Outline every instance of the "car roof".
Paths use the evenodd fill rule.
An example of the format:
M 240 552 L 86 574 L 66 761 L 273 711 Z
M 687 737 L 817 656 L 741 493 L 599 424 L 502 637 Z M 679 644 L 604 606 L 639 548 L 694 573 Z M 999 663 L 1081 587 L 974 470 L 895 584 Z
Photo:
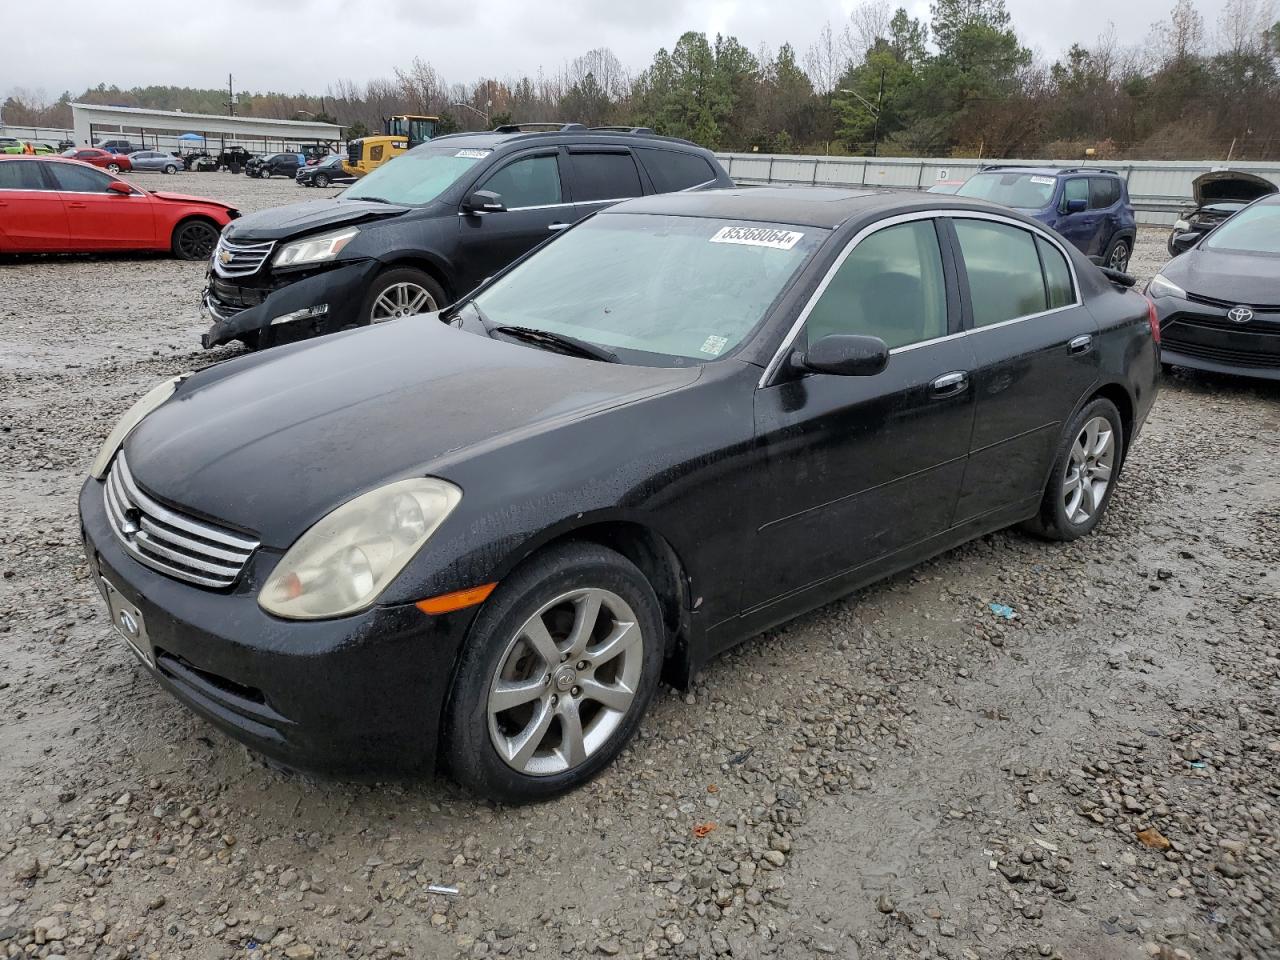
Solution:
M 980 168 L 975 173 L 1019 173 L 1036 175 L 1051 176 L 1078 174 L 1119 177 L 1117 171 L 1105 168 L 1042 166 L 1007 164 L 991 164 Z
M 501 132 L 488 131 L 459 133 L 440 136 L 424 142 L 421 146 L 429 146 L 446 142 L 467 147 L 494 149 L 514 144 L 542 143 L 559 144 L 597 143 L 617 145 L 623 144 L 669 148 L 701 153 L 709 153 L 706 149 L 686 140 L 654 134 L 643 134 L 612 130 L 595 130 L 585 128 L 576 130 Z
M 817 227 L 834 230 L 847 224 L 864 225 L 898 214 L 932 211 L 941 213 L 967 211 L 998 214 L 1001 218 L 1021 221 L 1038 230 L 1045 229 L 1038 222 L 1004 206 L 983 200 L 914 190 L 866 189 L 798 185 L 792 186 L 747 187 L 695 190 L 653 195 L 623 201 L 601 211 L 597 216 L 631 213 L 739 220 Z

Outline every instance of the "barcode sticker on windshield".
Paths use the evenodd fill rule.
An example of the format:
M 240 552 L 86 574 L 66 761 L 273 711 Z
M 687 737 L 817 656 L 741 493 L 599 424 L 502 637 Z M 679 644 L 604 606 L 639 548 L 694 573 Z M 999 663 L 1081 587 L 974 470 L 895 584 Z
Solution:
M 1037 176 L 1031 176 L 1029 180 L 1033 183 L 1048 185 L 1052 185 L 1056 182 L 1053 177 Z
M 488 155 L 491 151 L 480 149 L 461 149 L 455 153 L 455 157 L 461 158 L 478 159 L 482 159 Z
M 727 338 L 721 336 L 711 335 L 706 338 L 699 351 L 714 356 L 718 356 L 725 348 L 728 342 Z
M 724 227 L 710 238 L 710 242 L 739 244 L 789 250 L 803 237 L 803 233 L 772 228 L 742 227 Z

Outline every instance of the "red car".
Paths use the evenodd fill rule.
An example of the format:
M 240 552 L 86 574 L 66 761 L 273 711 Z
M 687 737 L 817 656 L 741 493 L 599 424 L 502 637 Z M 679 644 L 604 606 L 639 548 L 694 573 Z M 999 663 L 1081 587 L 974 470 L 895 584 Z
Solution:
M 128 156 L 96 148 L 78 148 L 63 152 L 61 156 L 82 161 L 107 170 L 113 174 L 132 170 L 132 165 Z
M 183 260 L 207 260 L 212 254 L 222 227 L 240 215 L 234 208 L 214 200 L 162 192 L 148 192 L 82 162 L 66 158 L 0 155 L 0 253 L 121 251 L 128 250 L 168 250 Z

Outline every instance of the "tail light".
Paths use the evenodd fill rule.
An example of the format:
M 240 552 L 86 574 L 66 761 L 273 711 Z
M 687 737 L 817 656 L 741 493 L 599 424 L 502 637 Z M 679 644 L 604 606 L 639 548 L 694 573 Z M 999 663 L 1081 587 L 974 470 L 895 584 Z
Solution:
M 1147 307 L 1148 319 L 1151 330 L 1153 341 L 1158 345 L 1161 341 L 1161 332 L 1156 307 L 1153 300 L 1147 297 Z

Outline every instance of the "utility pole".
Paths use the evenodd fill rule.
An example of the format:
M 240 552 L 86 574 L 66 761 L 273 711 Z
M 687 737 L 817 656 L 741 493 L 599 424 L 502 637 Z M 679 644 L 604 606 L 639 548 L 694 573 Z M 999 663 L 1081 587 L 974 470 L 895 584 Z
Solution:
M 881 68 L 879 88 L 874 118 L 873 135 L 873 157 L 878 157 L 878 144 L 881 112 L 883 103 L 885 76 L 885 68 Z
M 236 102 L 233 87 L 233 76 L 229 72 L 228 79 L 228 99 L 227 103 L 228 109 L 228 116 L 235 117 L 235 106 Z

